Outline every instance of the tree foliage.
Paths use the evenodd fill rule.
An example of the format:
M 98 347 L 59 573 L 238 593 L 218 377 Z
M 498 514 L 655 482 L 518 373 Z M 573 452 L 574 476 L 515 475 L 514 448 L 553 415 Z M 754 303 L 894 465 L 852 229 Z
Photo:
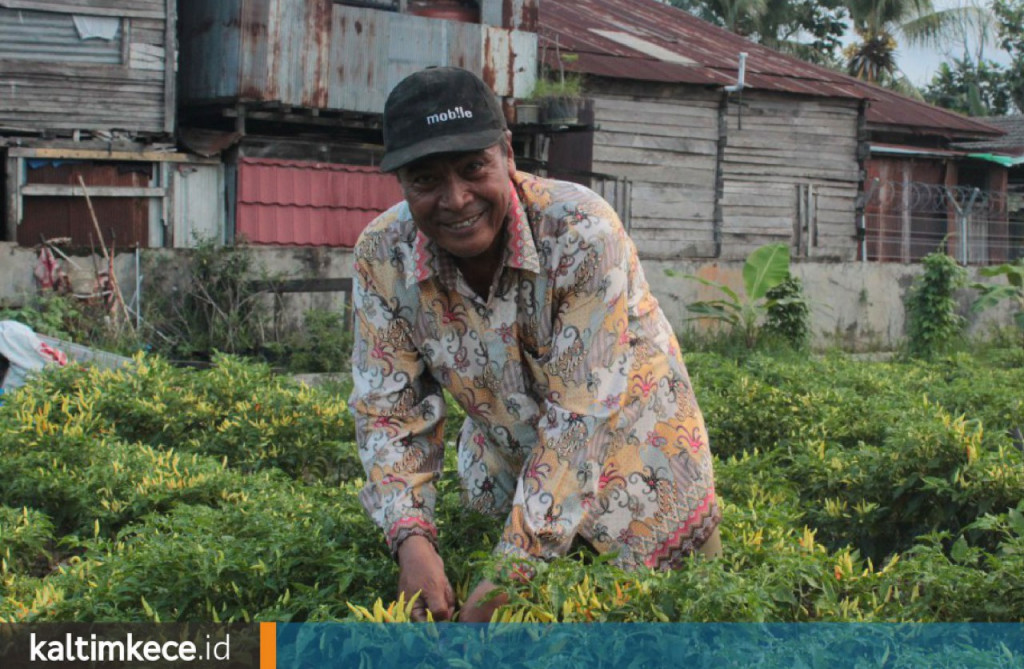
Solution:
M 746 37 L 765 46 L 795 55 L 807 61 L 825 65 L 836 64 L 841 37 L 846 30 L 847 11 L 839 0 L 668 0 L 669 4 L 684 9 L 704 20 Z
M 936 105 L 973 116 L 992 116 L 1024 111 L 1024 14 L 1024 0 L 993 0 L 988 8 L 975 8 L 985 14 L 985 20 L 978 19 L 963 28 L 974 28 L 977 45 L 972 54 L 965 41 L 962 55 L 940 65 L 924 92 L 926 100 Z M 1008 67 L 985 57 L 984 47 L 991 41 L 998 45 L 1010 61 Z

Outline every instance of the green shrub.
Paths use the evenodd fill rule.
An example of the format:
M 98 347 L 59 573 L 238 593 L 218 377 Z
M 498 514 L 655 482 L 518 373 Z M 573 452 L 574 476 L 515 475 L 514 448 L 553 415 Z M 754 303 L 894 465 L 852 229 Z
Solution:
M 503 581 L 502 564 L 488 553 L 501 535 L 503 521 L 465 509 L 449 449 L 438 489 L 437 519 L 447 572 L 462 599 L 480 577 L 493 574 L 512 595 L 501 620 L 614 621 L 1018 621 L 1024 606 L 1024 461 L 1009 431 L 1021 422 L 1022 366 L 1006 365 L 1006 355 L 975 357 L 962 353 L 928 362 L 864 363 L 836 355 L 821 358 L 773 357 L 756 352 L 738 362 L 713 354 L 693 355 L 687 362 L 708 425 L 723 516 L 724 557 L 710 561 L 696 559 L 680 571 L 624 573 L 586 550 L 539 566 L 536 578 L 525 585 Z M 103 372 L 78 368 L 51 369 L 0 406 L 0 539 L 4 567 L 0 576 L 0 620 L 349 620 L 357 618 L 349 607 L 394 598 L 398 570 L 357 498 L 362 484 L 341 386 L 325 392 L 280 381 L 266 366 L 222 356 L 210 370 L 180 370 L 155 357 L 139 356 L 131 370 Z M 454 442 L 463 415 L 450 398 L 446 441 Z
M 925 271 L 914 283 L 907 299 L 908 325 L 907 345 L 911 355 L 919 357 L 928 358 L 958 345 L 966 322 L 957 312 L 957 303 L 953 294 L 966 283 L 966 270 L 958 265 L 955 260 L 944 252 L 932 252 L 921 261 Z
M 766 292 L 767 311 L 762 333 L 767 339 L 777 339 L 798 350 L 804 350 L 808 345 L 810 333 L 810 307 L 804 294 L 801 279 L 792 275 Z
M 314 309 L 305 313 L 302 327 L 288 338 L 283 349 L 289 355 L 288 368 L 295 373 L 329 373 L 348 372 L 350 368 L 353 336 L 351 330 L 345 325 L 348 315 L 344 313 Z
M 49 563 L 52 554 L 54 529 L 51 521 L 46 515 L 34 509 L 0 506 L 0 574 L 5 574 L 9 570 L 27 573 L 36 571 Z

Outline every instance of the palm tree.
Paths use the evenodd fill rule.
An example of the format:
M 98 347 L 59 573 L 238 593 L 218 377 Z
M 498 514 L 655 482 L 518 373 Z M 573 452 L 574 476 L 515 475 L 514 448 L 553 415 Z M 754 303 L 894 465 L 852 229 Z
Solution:
M 991 12 L 977 4 L 968 4 L 936 11 L 931 0 L 846 0 L 853 24 L 853 28 L 860 40 L 845 49 L 849 74 L 871 82 L 892 85 L 900 78 L 896 62 L 897 34 L 909 45 L 942 47 L 952 41 L 961 40 L 966 50 L 969 41 L 967 33 L 973 34 L 978 52 L 977 61 L 995 25 Z

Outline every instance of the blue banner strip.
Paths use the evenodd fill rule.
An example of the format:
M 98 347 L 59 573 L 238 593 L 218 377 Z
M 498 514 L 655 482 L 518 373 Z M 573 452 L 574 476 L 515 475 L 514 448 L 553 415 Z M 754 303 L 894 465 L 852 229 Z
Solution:
M 867 624 L 845 623 L 769 624 L 726 623 L 684 624 L 631 623 L 569 624 L 403 624 L 337 623 L 333 624 L 278 624 L 277 629 L 277 668 L 282 669 L 329 666 L 373 667 L 450 667 L 498 669 L 528 667 L 652 669 L 707 666 L 770 667 L 1024 667 L 1024 624 Z

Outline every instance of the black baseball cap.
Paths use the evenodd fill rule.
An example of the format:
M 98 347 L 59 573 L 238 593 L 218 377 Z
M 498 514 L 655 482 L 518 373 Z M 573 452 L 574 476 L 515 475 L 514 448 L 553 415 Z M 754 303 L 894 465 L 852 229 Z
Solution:
M 385 153 L 380 165 L 382 171 L 391 172 L 413 161 L 432 154 L 482 150 L 502 140 L 507 126 L 501 107 L 495 95 L 479 77 L 470 71 L 453 67 L 431 67 L 412 74 L 398 83 L 389 95 L 385 104 L 383 119 L 383 130 Z

